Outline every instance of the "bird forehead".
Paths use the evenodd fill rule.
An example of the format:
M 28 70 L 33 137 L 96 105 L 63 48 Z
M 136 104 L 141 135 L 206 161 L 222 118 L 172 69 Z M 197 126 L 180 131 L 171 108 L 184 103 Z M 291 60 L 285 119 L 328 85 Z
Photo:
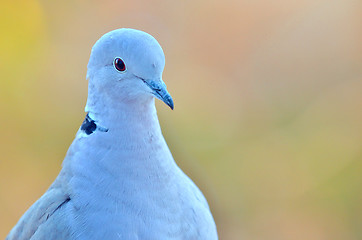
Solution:
M 162 72 L 165 60 L 163 51 L 157 40 L 147 33 L 138 30 L 130 29 L 118 29 L 105 34 L 97 41 L 92 50 L 91 57 L 89 64 L 89 67 L 100 65 L 107 65 L 111 63 L 115 57 L 121 57 L 125 62 L 128 68 L 143 72 L 147 70 L 151 71 Z
M 158 60 L 163 57 L 164 57 L 163 52 L 161 47 L 156 40 L 150 35 L 144 32 L 138 30 L 128 29 L 119 29 L 110 32 L 101 37 L 98 43 L 100 44 L 96 43 L 97 47 L 104 53 L 111 56 L 118 55 L 123 55 L 120 57 L 127 58 L 140 58 L 146 60 Z

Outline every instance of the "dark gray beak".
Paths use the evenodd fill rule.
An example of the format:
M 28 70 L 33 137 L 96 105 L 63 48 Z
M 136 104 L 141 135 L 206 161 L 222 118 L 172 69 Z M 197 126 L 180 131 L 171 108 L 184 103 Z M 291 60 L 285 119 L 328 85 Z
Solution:
M 164 102 L 166 104 L 173 110 L 174 109 L 174 105 L 173 100 L 170 94 L 168 93 L 167 88 L 165 84 L 161 79 L 159 80 L 145 80 L 141 79 L 145 82 L 144 83 L 148 85 L 152 91 L 153 95 Z

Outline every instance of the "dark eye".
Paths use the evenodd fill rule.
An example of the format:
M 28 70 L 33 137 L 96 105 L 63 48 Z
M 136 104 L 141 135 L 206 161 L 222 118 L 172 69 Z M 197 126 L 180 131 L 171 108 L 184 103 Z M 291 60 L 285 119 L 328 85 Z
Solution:
M 120 58 L 115 58 L 114 63 L 114 65 L 117 70 L 122 72 L 126 70 L 126 67 L 123 60 Z

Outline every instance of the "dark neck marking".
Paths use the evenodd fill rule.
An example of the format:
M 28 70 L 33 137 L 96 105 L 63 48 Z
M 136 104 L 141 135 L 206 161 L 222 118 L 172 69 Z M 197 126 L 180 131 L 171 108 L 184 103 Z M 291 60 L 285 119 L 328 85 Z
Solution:
M 98 127 L 96 123 L 93 119 L 90 118 L 89 114 L 88 112 L 81 126 L 81 130 L 85 132 L 88 135 L 92 134 L 94 131 L 98 130 L 103 132 L 107 132 L 109 130 L 102 127 Z

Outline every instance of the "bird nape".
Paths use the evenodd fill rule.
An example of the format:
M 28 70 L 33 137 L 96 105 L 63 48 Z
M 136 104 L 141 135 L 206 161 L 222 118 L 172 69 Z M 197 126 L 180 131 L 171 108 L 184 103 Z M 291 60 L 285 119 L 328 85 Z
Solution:
M 7 236 L 7 240 L 44 239 L 52 240 L 73 239 L 197 239 L 213 240 L 218 238 L 215 224 L 207 202 L 200 190 L 180 169 L 176 164 L 162 134 L 154 103 L 156 97 L 173 109 L 174 103 L 162 79 L 165 62 L 164 52 L 158 42 L 150 35 L 142 31 L 131 29 L 117 29 L 102 36 L 93 46 L 88 65 L 87 78 L 89 82 L 87 103 L 85 109 L 87 115 L 65 157 L 60 173 L 47 191 L 25 213 Z

